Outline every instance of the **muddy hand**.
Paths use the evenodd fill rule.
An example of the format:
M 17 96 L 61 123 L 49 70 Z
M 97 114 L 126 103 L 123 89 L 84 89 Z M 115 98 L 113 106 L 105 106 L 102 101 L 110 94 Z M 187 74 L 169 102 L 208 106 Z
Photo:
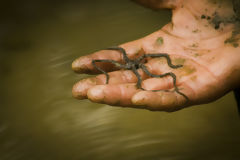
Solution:
M 177 77 L 176 84 L 180 92 L 187 96 L 188 100 L 176 92 L 154 92 L 146 90 L 170 90 L 174 89 L 172 77 L 168 76 L 161 78 L 152 77 L 146 74 L 142 69 L 138 69 L 138 72 L 141 77 L 142 81 L 141 85 L 145 90 L 141 90 L 136 86 L 138 79 L 134 73 L 130 70 L 119 70 L 119 67 L 111 63 L 96 63 L 97 66 L 108 73 L 109 77 L 108 85 L 106 82 L 106 74 L 101 74 L 91 78 L 84 79 L 75 84 L 73 88 L 73 97 L 80 99 L 88 99 L 94 102 L 112 105 L 139 108 L 143 108 L 151 110 L 168 111 L 175 111 L 192 105 L 210 102 L 222 96 L 239 85 L 240 73 L 240 50 L 238 43 L 240 30 L 239 23 L 235 17 L 231 1 L 215 1 L 205 0 L 201 1 L 189 0 L 173 0 L 155 1 L 137 0 L 143 4 L 157 8 L 172 8 L 173 13 L 172 22 L 166 25 L 161 29 L 144 38 L 123 44 L 119 46 L 125 49 L 128 57 L 133 60 L 144 54 L 150 54 L 167 53 L 171 59 L 173 64 L 184 66 L 175 69 L 170 67 L 165 58 L 154 58 L 148 59 L 145 63 L 147 70 L 153 74 L 159 75 L 170 72 L 174 73 Z M 98 70 L 92 64 L 92 60 L 97 59 L 105 59 L 114 61 L 123 64 L 124 58 L 122 52 L 111 50 L 102 50 L 92 54 L 78 58 L 72 64 L 72 69 L 78 73 L 99 74 Z

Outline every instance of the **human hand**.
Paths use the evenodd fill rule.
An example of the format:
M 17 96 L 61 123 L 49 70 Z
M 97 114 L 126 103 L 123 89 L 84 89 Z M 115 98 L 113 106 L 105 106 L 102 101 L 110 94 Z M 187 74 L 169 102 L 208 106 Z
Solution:
M 109 72 L 109 83 L 106 85 L 106 74 L 101 74 L 95 77 L 84 79 L 75 84 L 73 88 L 73 96 L 79 99 L 83 99 L 87 98 L 94 102 L 112 105 L 140 108 L 163 111 L 175 111 L 192 105 L 210 102 L 215 100 L 239 85 L 240 71 L 240 48 L 238 47 L 239 33 L 239 22 L 236 21 L 231 2 L 227 1 L 215 1 L 205 0 L 201 1 L 187 0 L 167 0 L 160 3 L 154 4 L 155 8 L 160 8 L 167 7 L 173 9 L 173 13 L 172 22 L 166 25 L 158 31 L 144 38 L 119 45 L 126 50 L 127 56 L 131 59 L 135 59 L 142 55 L 151 53 L 167 53 L 171 59 L 173 65 L 182 65 L 182 67 L 176 68 L 170 68 L 165 58 L 156 58 L 148 59 L 145 65 L 150 73 L 157 75 L 161 75 L 170 72 L 176 74 L 176 85 L 180 92 L 187 96 L 187 98 L 175 91 L 171 92 L 166 92 L 162 91 L 156 92 L 150 90 L 169 90 L 174 89 L 173 77 L 169 76 L 161 78 L 155 78 L 148 75 L 141 69 L 137 69 L 140 75 L 142 80 L 141 86 L 146 90 L 139 89 L 137 86 L 138 79 L 132 70 L 121 70 L 112 64 L 100 62 L 96 65 L 103 70 Z M 92 64 L 92 60 L 101 59 L 106 59 L 113 60 L 123 64 L 123 54 L 115 50 L 102 50 L 90 55 L 80 57 L 73 62 L 72 67 L 75 72 L 92 74 L 99 73 Z M 147 0 L 139 0 L 141 3 L 146 4 Z

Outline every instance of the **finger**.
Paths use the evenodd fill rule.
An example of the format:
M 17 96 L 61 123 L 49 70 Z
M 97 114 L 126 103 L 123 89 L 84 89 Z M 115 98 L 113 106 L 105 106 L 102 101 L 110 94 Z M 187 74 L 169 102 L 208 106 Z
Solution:
M 180 94 L 176 92 L 167 92 L 161 91 L 157 92 L 147 91 L 141 91 L 136 93 L 132 98 L 132 104 L 138 106 L 144 106 L 147 108 L 146 109 L 154 111 L 165 111 L 169 112 L 176 111 L 185 107 L 189 106 L 191 102 L 191 97 L 195 95 L 194 94 L 190 88 L 184 85 L 183 84 L 180 88 L 181 93 L 183 93 L 189 98 L 187 99 L 183 96 Z
M 169 90 L 173 88 L 174 86 L 173 80 L 172 77 L 168 76 L 161 78 L 151 78 L 147 79 L 142 82 L 142 87 L 146 90 L 150 91 L 157 90 Z
M 113 84 L 101 85 L 97 85 L 89 89 L 87 95 L 89 100 L 90 100 L 97 103 L 102 103 L 117 106 L 132 106 L 132 102 L 131 99 L 133 95 L 139 91 L 140 90 L 136 88 L 136 84 L 134 83 L 131 83 L 127 84 L 116 84 L 118 85 Z
M 96 85 L 97 84 L 97 80 L 94 76 L 93 78 L 90 78 L 84 79 L 78 82 L 73 86 L 72 91 L 72 96 L 75 98 L 79 99 L 83 99 L 87 98 L 87 95 L 86 97 L 88 89 Z
M 139 3 L 144 6 L 154 9 L 166 8 L 171 9 L 176 8 L 176 7 L 180 2 L 180 0 L 131 0 L 138 3 Z
M 78 82 L 73 86 L 72 93 L 73 97 L 77 98 L 78 99 L 83 99 L 87 98 L 87 93 L 88 89 L 96 85 L 99 85 L 106 84 L 106 76 L 103 74 L 102 74 L 95 77 L 84 79 Z M 138 79 L 134 73 L 132 71 L 128 70 L 119 70 L 121 71 L 116 71 L 108 73 L 109 77 L 108 85 L 109 84 L 118 84 L 131 83 L 135 83 L 139 80 Z M 147 78 L 146 74 L 143 73 L 143 71 L 139 70 L 139 73 L 142 79 L 146 79 Z
M 167 64 L 165 64 L 170 62 L 163 62 L 164 59 L 152 59 L 154 60 L 150 60 L 146 65 L 142 66 L 143 71 L 150 77 L 142 82 L 142 87 L 146 90 L 152 91 L 161 90 L 168 90 L 173 88 L 177 89 L 178 81 L 179 83 L 178 76 L 176 76 L 180 73 L 175 67 L 173 68 Z
M 83 99 L 87 98 L 87 93 L 88 89 L 96 85 L 106 84 L 106 75 L 102 74 L 95 77 L 84 79 L 80 81 L 74 85 L 72 91 L 73 97 L 77 98 L 78 99 Z M 138 72 L 140 74 L 142 81 L 143 79 L 142 87 L 147 90 L 156 90 L 169 89 L 173 87 L 173 79 L 171 76 L 167 76 L 162 78 L 151 78 L 147 75 L 144 73 L 142 69 L 139 69 Z M 129 70 L 119 70 L 121 71 L 117 71 L 108 73 L 109 77 L 109 84 L 116 84 L 131 83 L 135 83 L 139 80 L 133 72 Z M 150 60 L 146 65 L 148 71 L 154 74 L 159 75 L 172 71 L 167 64 L 166 60 L 162 58 L 157 58 Z M 180 83 L 183 78 L 179 79 L 178 74 L 179 76 L 179 72 L 182 75 L 187 75 L 182 69 L 178 69 L 175 74 L 177 75 L 176 84 L 177 86 L 179 81 Z M 174 59 L 174 63 L 177 64 L 181 64 L 179 59 Z M 185 69 L 188 66 L 184 66 Z
M 117 62 L 123 62 L 123 55 L 120 51 L 114 50 L 103 50 L 99 51 L 89 55 L 80 57 L 73 62 L 72 64 L 72 68 L 75 72 L 80 73 L 99 73 L 94 67 L 92 64 L 92 60 L 95 59 L 103 60 L 101 59 L 109 60 L 113 60 Z M 120 47 L 124 48 L 129 58 L 133 58 L 143 54 L 143 50 L 142 52 L 141 47 L 142 40 L 140 39 L 135 41 L 134 41 L 123 44 L 118 47 Z M 98 65 L 97 66 L 107 72 L 116 70 L 117 69 L 118 69 L 115 65 L 111 63 L 100 62 L 96 64 Z

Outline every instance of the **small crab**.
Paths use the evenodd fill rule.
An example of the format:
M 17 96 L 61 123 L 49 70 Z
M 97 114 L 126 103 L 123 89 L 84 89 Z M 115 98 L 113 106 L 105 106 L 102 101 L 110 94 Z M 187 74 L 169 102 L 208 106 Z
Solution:
M 138 80 L 137 83 L 137 88 L 140 89 L 145 90 L 141 85 L 142 79 L 140 75 L 137 70 L 140 69 L 142 69 L 148 76 L 158 78 L 162 78 L 167 76 L 171 76 L 173 80 L 174 90 L 176 92 L 181 95 L 188 100 L 188 98 L 186 95 L 179 91 L 179 89 L 176 84 L 176 76 L 174 73 L 170 72 L 165 73 L 160 75 L 156 75 L 149 72 L 147 68 L 144 64 L 145 61 L 144 60 L 149 57 L 152 58 L 158 58 L 162 57 L 166 58 L 168 66 L 175 69 L 178 68 L 182 67 L 184 65 L 173 65 L 170 58 L 168 54 L 164 53 L 147 54 L 143 54 L 143 55 L 135 59 L 129 59 L 127 55 L 125 50 L 122 48 L 117 46 L 115 47 L 111 47 L 104 49 L 107 50 L 113 50 L 120 51 L 123 55 L 123 59 L 125 64 L 122 64 L 116 61 L 108 59 L 98 59 L 92 60 L 92 65 L 99 71 L 106 75 L 106 84 L 108 84 L 109 80 L 109 76 L 107 72 L 106 72 L 102 69 L 96 65 L 96 62 L 105 62 L 114 64 L 117 67 L 122 69 L 131 70 L 136 76 Z M 149 90 L 154 92 L 163 91 L 168 92 L 171 90 Z

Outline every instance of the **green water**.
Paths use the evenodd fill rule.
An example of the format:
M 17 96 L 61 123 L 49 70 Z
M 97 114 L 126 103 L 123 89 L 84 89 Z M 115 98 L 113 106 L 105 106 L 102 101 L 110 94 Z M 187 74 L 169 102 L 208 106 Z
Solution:
M 79 101 L 71 98 L 71 89 L 73 84 L 88 75 L 77 75 L 71 71 L 71 63 L 75 58 L 104 48 L 140 38 L 157 30 L 165 24 L 170 21 L 170 12 L 166 10 L 155 12 L 137 5 L 127 0 L 120 0 L 50 1 L 16 1 L 6 2 L 1 6 L 0 47 L 0 160 L 140 160 L 210 160 L 214 159 L 221 160 L 235 160 L 240 158 L 240 120 L 238 116 L 236 103 L 232 92 L 217 101 L 210 104 L 195 106 L 174 113 L 154 112 L 143 110 L 119 108 L 101 104 L 94 104 L 87 100 Z

